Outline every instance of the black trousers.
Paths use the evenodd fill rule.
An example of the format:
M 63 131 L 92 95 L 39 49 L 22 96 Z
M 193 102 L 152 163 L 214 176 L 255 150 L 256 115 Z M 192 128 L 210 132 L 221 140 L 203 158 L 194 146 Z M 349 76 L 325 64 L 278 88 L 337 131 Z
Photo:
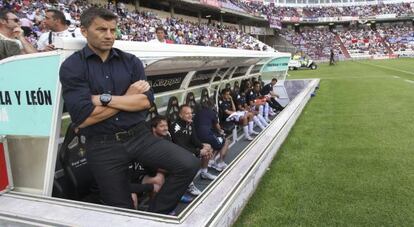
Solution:
M 278 111 L 282 111 L 284 108 L 283 106 L 272 97 L 269 101 L 266 102 L 268 102 L 270 107 Z
M 108 139 L 103 140 L 99 137 L 91 137 L 87 138 L 85 146 L 87 152 L 86 157 L 89 165 L 99 187 L 101 197 L 105 204 L 125 208 L 133 208 L 133 203 L 131 197 L 128 173 L 128 166 L 132 160 L 137 160 L 144 165 L 154 168 L 160 168 L 165 169 L 169 173 L 163 186 L 150 203 L 148 211 L 167 214 L 174 209 L 198 170 L 201 162 L 193 155 L 184 149 L 166 140 L 155 137 L 146 126 L 142 124 L 136 134 L 124 140 L 120 141 Z

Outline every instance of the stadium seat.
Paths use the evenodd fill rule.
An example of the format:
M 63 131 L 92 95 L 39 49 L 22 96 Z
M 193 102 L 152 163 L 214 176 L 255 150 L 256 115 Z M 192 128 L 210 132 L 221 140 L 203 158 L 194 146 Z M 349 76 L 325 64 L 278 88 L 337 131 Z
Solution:
M 82 138 L 74 132 L 73 124 L 70 124 L 66 132 L 64 140 L 58 152 L 58 158 L 64 172 L 65 177 L 68 182 L 68 187 L 65 187 L 67 191 L 62 191 L 61 194 L 66 196 L 70 199 L 74 199 L 74 200 L 91 202 L 95 203 L 99 203 L 99 199 L 97 185 L 89 168 L 85 156 L 86 152 L 81 143 Z M 58 181 L 55 185 L 58 190 L 59 187 Z
M 147 115 L 146 122 L 148 122 L 153 118 L 158 115 L 159 115 L 156 104 L 154 102 L 153 104 L 149 110 L 148 111 Z
M 201 106 L 196 103 L 195 97 L 193 92 L 188 92 L 186 98 L 185 104 L 189 105 L 192 108 L 193 112 L 194 113 L 199 110 L 200 107 Z
M 173 96 L 171 96 L 168 102 L 167 111 L 166 109 L 166 114 L 165 114 L 169 121 L 169 123 L 170 125 L 174 123 L 179 117 L 179 103 L 177 97 Z
M 235 81 L 231 94 L 233 98 L 234 101 L 235 99 L 239 93 L 240 91 L 240 86 L 238 81 Z
M 207 89 L 208 88 L 203 88 L 201 92 L 200 103 L 200 105 L 202 105 L 207 101 L 209 97 L 209 93 Z

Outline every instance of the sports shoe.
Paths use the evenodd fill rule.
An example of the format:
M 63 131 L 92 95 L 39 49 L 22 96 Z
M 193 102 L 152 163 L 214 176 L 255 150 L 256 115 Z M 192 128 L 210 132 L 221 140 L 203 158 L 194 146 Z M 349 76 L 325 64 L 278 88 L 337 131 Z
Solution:
M 208 180 L 212 180 L 216 179 L 217 176 L 214 175 L 210 173 L 206 172 L 201 172 L 200 177 L 203 179 Z
M 200 195 L 201 193 L 201 191 L 195 186 L 193 182 L 191 182 L 187 189 L 187 193 L 188 191 L 191 195 L 196 196 Z
M 249 141 L 252 141 L 254 139 L 250 136 L 245 136 L 245 139 Z
M 212 167 L 215 163 L 214 159 L 210 159 L 208 163 L 208 167 Z
M 193 197 L 192 197 L 188 195 L 183 195 L 180 200 L 180 202 L 185 203 L 191 203 L 189 202 L 193 201 Z
M 218 163 L 214 163 L 214 165 L 212 165 L 212 169 L 213 168 L 218 171 L 220 172 L 224 170 L 227 166 L 228 165 L 224 162 L 220 162 Z
M 251 135 L 258 135 L 260 133 L 254 130 L 253 130 L 249 132 Z

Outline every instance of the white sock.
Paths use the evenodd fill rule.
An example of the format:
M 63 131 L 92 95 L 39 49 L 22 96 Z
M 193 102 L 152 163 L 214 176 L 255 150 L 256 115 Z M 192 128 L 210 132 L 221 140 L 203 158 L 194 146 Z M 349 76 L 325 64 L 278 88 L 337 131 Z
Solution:
M 245 137 L 250 137 L 249 132 L 247 124 L 246 126 L 243 126 L 243 130 Z
M 253 120 L 262 130 L 265 129 L 265 125 L 264 127 L 263 125 L 257 116 L 255 116 L 254 115 Z
M 268 119 L 269 115 L 269 104 L 266 102 L 264 105 L 264 115 L 265 119 Z
M 258 115 L 257 114 L 258 119 L 259 119 L 263 126 L 265 126 L 265 127 L 269 125 L 267 122 L 263 117 L 264 116 Z
M 206 168 L 202 168 L 199 170 L 203 173 L 207 173 L 208 171 L 208 169 Z
M 220 160 L 220 156 L 222 155 L 218 154 L 214 157 L 214 161 L 217 163 L 218 160 Z
M 249 121 L 248 124 L 248 130 L 250 134 L 252 133 L 254 126 L 254 122 L 253 121 Z

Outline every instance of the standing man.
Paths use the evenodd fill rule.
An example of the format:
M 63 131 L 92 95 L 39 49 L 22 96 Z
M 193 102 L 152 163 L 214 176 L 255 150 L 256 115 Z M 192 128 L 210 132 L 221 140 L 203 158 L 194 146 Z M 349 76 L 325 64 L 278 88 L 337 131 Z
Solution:
M 335 63 L 335 61 L 334 56 L 335 56 L 333 48 L 331 48 L 330 53 L 330 60 L 329 65 L 334 65 Z
M 136 57 L 113 47 L 117 22 L 117 16 L 105 9 L 92 7 L 84 11 L 81 17 L 81 30 L 87 41 L 87 45 L 66 59 L 61 66 L 60 73 L 64 101 L 73 122 L 81 134 L 86 137 L 85 147 L 87 151 L 86 158 L 99 187 L 102 199 L 105 204 L 125 208 L 134 208 L 129 189 L 128 166 L 133 159 L 146 166 L 156 169 L 164 169 L 170 173 L 158 194 L 150 201 L 149 211 L 166 214 L 170 213 L 175 207 L 196 173 L 200 164 L 196 158 L 180 147 L 164 139 L 154 137 L 145 123 L 146 112 L 154 98 L 145 76 L 142 62 Z
M 18 44 L 20 49 L 20 53 L 23 54 L 35 53 L 37 52 L 35 48 L 28 42 L 24 36 L 24 32 L 20 26 L 20 21 L 18 17 L 17 16 L 6 9 L 0 9 L 0 40 L 7 40 L 12 41 Z
M 46 32 L 41 35 L 37 43 L 37 49 L 40 51 L 51 51 L 55 49 L 54 42 L 56 37 L 83 37 L 79 29 L 73 28 L 69 29 L 68 22 L 65 16 L 61 11 L 54 9 L 47 9 L 46 13 L 44 21 L 43 20 L 45 27 L 51 31 Z

